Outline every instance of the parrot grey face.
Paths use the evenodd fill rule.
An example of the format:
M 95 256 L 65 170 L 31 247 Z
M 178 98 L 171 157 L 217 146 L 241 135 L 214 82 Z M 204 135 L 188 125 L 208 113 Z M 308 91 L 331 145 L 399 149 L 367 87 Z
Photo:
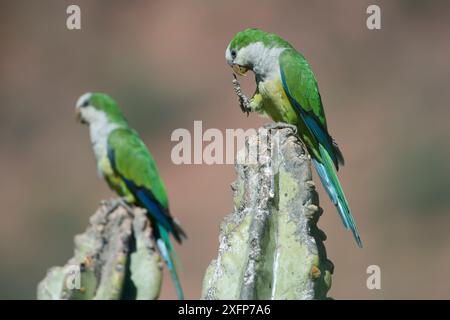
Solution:
M 251 61 L 248 61 L 248 57 L 245 55 L 245 51 L 239 50 L 235 48 L 230 48 L 230 45 L 226 50 L 225 56 L 228 64 L 230 65 L 235 73 L 241 75 L 245 75 L 248 70 L 251 69 Z
M 76 105 L 76 110 L 77 118 L 81 123 L 89 125 L 91 131 L 103 128 L 105 126 L 112 124 L 123 126 L 127 126 L 127 122 L 121 110 L 116 101 L 106 94 L 96 92 L 98 93 L 86 93 L 79 98 Z
M 80 122 L 89 126 L 90 139 L 97 159 L 99 159 L 105 155 L 107 148 L 107 140 L 110 133 L 114 130 L 120 127 L 127 127 L 126 119 L 123 116 L 120 109 L 115 101 L 107 95 L 102 93 L 86 93 L 79 98 L 76 104 L 76 111 L 77 117 Z
M 234 36 L 226 50 L 225 56 L 228 64 L 233 68 L 234 72 L 240 75 L 244 75 L 248 70 L 252 70 L 255 74 L 257 79 L 266 79 L 277 75 L 279 64 L 279 57 L 282 51 L 288 48 L 292 48 L 290 44 L 275 34 L 268 33 L 256 28 L 249 28 L 238 33 Z
M 89 124 L 88 109 L 93 107 L 90 104 L 90 99 L 92 95 L 91 93 L 85 93 L 77 100 L 76 107 L 76 117 L 79 122 L 83 124 Z
M 232 68 L 235 73 L 239 75 L 245 75 L 248 70 L 253 71 L 258 79 L 263 79 L 270 78 L 278 74 L 279 66 L 279 56 L 285 48 L 273 47 L 267 47 L 261 42 L 254 42 L 238 49 L 229 46 L 227 49 L 225 54 L 227 62 Z
M 105 121 L 106 116 L 104 111 L 98 109 L 92 100 L 93 94 L 91 93 L 84 93 L 78 100 L 76 106 L 76 114 L 77 120 L 81 122 L 82 124 L 86 124 L 90 125 L 97 122 L 101 121 Z

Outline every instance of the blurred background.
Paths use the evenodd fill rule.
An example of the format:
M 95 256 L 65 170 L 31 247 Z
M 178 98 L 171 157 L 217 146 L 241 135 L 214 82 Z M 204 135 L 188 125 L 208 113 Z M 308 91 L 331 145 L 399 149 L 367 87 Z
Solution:
M 73 235 L 83 232 L 101 200 L 114 196 L 98 177 L 87 128 L 74 121 L 74 106 L 78 97 L 87 90 L 108 92 L 120 103 L 132 126 L 138 130 L 154 155 L 167 186 L 173 214 L 181 220 L 190 239 L 177 250 L 184 267 L 181 275 L 187 298 L 199 299 L 204 271 L 217 252 L 219 223 L 233 209 L 230 184 L 235 178 L 233 165 L 173 165 L 170 155 L 175 142 L 170 141 L 171 132 L 178 127 L 193 130 L 193 120 L 203 120 L 203 128 L 256 128 L 268 121 L 253 114 L 248 118 L 241 113 L 231 84 L 232 74 L 224 58 L 225 48 L 235 33 L 247 27 L 258 27 L 281 35 L 305 55 L 317 76 L 331 132 L 345 154 L 346 165 L 339 173 L 365 245 L 363 249 L 358 249 L 350 233 L 344 229 L 334 208 L 320 186 L 321 204 L 325 211 L 318 225 L 329 235 L 326 244 L 329 257 L 336 265 L 330 296 L 339 299 L 450 298 L 450 283 L 446 276 L 450 267 L 450 89 L 450 2 L 446 1 L 245 1 L 24 1 L 0 1 L 0 298 L 35 299 L 37 285 L 51 265 L 63 265 L 73 254 Z M 82 31 L 71 31 L 66 28 L 66 8 L 70 3 L 81 6 Z M 378 4 L 381 8 L 381 30 L 371 31 L 366 26 L 368 4 Z M 367 267 L 374 264 L 381 267 L 381 291 L 366 288 Z M 176 298 L 175 291 L 166 272 L 161 299 Z M 251 96 L 255 87 L 251 75 L 243 83 L 245 92 Z

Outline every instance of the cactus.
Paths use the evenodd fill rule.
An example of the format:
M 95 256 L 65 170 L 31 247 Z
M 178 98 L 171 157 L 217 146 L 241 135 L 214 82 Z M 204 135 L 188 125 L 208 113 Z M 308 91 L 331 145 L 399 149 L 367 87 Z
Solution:
M 37 295 L 38 299 L 67 299 L 82 300 L 99 299 L 103 300 L 118 299 L 156 299 L 159 295 L 162 278 L 162 265 L 151 236 L 151 228 L 145 210 L 121 205 L 115 200 L 104 202 L 90 220 L 90 224 L 85 233 L 75 236 L 75 254 L 64 267 L 52 267 L 48 272 L 46 277 L 39 283 Z
M 203 280 L 202 299 L 326 299 L 331 283 L 333 264 L 327 259 L 324 245 L 325 235 L 316 225 L 322 212 L 318 203 L 318 197 L 313 183 L 309 157 L 304 147 L 296 135 L 296 128 L 285 124 L 265 125 L 256 135 L 247 138 L 245 148 L 238 157 L 236 166 L 237 179 L 232 185 L 235 207 L 234 212 L 226 217 L 220 227 L 219 250 L 217 258 L 210 263 Z M 249 159 L 252 150 L 257 150 L 257 163 L 250 163 L 238 159 Z
M 316 225 L 322 212 L 312 178 L 309 155 L 296 134 L 296 128 L 285 124 L 265 125 L 254 135 L 247 138 L 244 150 L 239 152 L 235 167 L 238 177 L 232 185 L 235 211 L 226 217 L 220 227 L 219 248 L 218 256 L 210 264 L 203 279 L 202 299 L 325 299 L 330 288 L 333 265 L 327 258 L 323 242 L 327 237 Z M 151 228 L 144 209 L 129 207 L 113 200 L 104 203 L 90 219 L 90 225 L 84 233 L 75 237 L 75 254 L 64 267 L 52 267 L 38 286 L 38 299 L 156 299 L 159 294 L 162 278 L 162 265 L 151 236 Z

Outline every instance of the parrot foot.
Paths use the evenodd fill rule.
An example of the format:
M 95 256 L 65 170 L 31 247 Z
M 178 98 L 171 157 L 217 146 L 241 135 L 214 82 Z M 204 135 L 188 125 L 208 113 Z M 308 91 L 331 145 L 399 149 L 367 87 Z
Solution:
M 286 129 L 290 129 L 293 131 L 287 135 L 296 137 L 296 143 L 297 143 L 302 146 L 303 150 L 307 153 L 307 148 L 305 143 L 301 140 L 297 134 L 298 130 L 296 126 L 294 125 L 282 122 L 278 122 L 274 123 L 269 123 L 264 126 L 265 129 L 271 131 L 269 130 Z
M 294 125 L 282 122 L 277 122 L 273 123 L 269 123 L 264 126 L 267 130 L 284 129 L 290 129 L 292 130 L 294 135 L 297 134 L 297 127 Z
M 102 201 L 102 204 L 107 206 L 108 208 L 108 212 L 110 213 L 117 209 L 120 206 L 124 208 L 130 215 L 134 215 L 134 212 L 132 208 L 127 202 L 125 197 L 121 197 L 117 198 L 111 199 L 107 201 Z
M 247 113 L 247 117 L 252 109 L 249 106 L 249 100 L 246 95 L 242 92 L 240 85 L 235 74 L 233 74 L 234 79 L 233 79 L 232 83 L 233 83 L 234 90 L 239 99 L 239 104 L 242 111 L 242 112 Z

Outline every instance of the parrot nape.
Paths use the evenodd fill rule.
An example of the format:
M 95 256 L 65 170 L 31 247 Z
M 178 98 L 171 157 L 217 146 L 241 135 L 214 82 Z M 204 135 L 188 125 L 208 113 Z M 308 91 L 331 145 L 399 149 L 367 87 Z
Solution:
M 108 184 L 125 202 L 145 208 L 152 223 L 153 235 L 160 253 L 169 270 L 179 298 L 183 300 L 183 293 L 175 266 L 176 254 L 170 240 L 171 233 L 179 244 L 187 236 L 178 223 L 169 213 L 168 200 L 164 183 L 159 174 L 154 160 L 146 146 L 140 138 L 136 131 L 129 127 L 127 122 L 118 105 L 110 96 L 102 93 L 86 93 L 78 99 L 76 107 L 77 116 L 81 123 L 89 125 L 91 143 L 96 159 L 99 175 L 105 179 Z
M 346 228 L 350 228 L 359 247 L 363 247 L 358 231 L 336 172 L 344 161 L 342 154 L 337 145 L 329 133 L 317 81 L 306 59 L 286 41 L 277 35 L 265 32 L 259 29 L 247 29 L 236 34 L 228 45 L 225 54 L 227 62 L 238 75 L 244 75 L 249 69 L 254 72 L 257 86 L 256 91 L 248 104 L 249 111 L 253 111 L 270 118 L 277 122 L 282 122 L 294 125 L 298 128 L 298 135 L 308 150 L 323 185 L 333 203 L 336 207 Z

